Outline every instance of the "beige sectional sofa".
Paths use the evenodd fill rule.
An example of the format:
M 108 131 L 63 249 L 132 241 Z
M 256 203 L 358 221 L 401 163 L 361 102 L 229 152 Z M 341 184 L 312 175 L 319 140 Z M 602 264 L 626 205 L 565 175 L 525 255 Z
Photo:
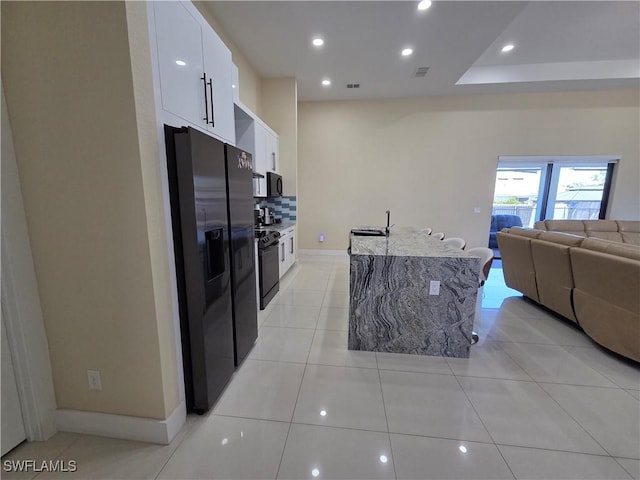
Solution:
M 553 231 L 513 227 L 497 233 L 497 238 L 502 257 L 504 277 L 507 285 L 521 292 L 527 297 L 576 323 L 595 341 L 607 348 L 640 363 L 640 245 L 597 238 L 604 233 L 615 233 L 610 230 L 587 229 L 580 231 L 574 230 L 578 235 Z M 638 222 L 630 222 L 625 227 L 636 228 L 633 224 Z M 595 232 L 590 236 L 585 234 Z
M 640 245 L 640 221 L 616 220 L 545 220 L 536 222 L 533 229 L 569 233 L 590 238 L 597 238 L 636 245 Z

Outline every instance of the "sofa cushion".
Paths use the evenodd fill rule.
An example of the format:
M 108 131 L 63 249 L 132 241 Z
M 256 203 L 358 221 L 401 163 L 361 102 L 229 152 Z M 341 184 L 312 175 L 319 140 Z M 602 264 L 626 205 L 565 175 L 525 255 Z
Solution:
M 571 320 L 576 322 L 571 300 L 572 290 L 574 286 L 570 255 L 569 251 L 571 247 L 579 245 L 585 238 L 573 235 L 553 232 L 542 232 L 538 239 L 531 239 L 531 249 L 534 266 L 537 289 L 540 303 Z
M 544 221 L 546 228 L 546 230 L 551 231 L 563 232 L 570 233 L 583 236 L 586 236 L 585 228 L 584 224 L 582 220 L 546 220 Z
M 571 247 L 576 247 L 581 245 L 585 238 L 581 236 L 567 233 L 559 232 L 545 232 L 541 232 L 537 238 L 544 241 L 551 242 Z
M 640 246 L 629 244 L 624 244 L 613 242 L 608 248 L 606 253 L 635 260 L 640 260 Z
M 576 318 L 584 330 L 597 342 L 612 350 L 640 362 L 640 295 L 640 261 L 586 248 L 571 248 L 570 253 L 575 287 L 574 292 L 574 303 Z M 587 241 L 587 246 L 603 247 L 602 243 L 595 244 Z M 617 244 L 610 248 L 616 250 L 624 245 Z
M 618 231 L 620 232 L 623 242 L 635 245 L 640 245 L 640 221 L 626 221 L 618 220 L 616 222 L 618 226 Z
M 531 230 L 514 227 L 497 233 L 497 238 L 502 258 L 503 268 L 503 273 L 506 285 L 521 292 L 526 296 L 538 302 L 539 300 L 531 251 L 531 238 L 525 235 L 530 235 Z M 524 235 L 511 234 L 515 230 L 519 231 L 528 232 Z M 541 232 L 536 232 L 536 236 L 540 233 Z
M 592 238 L 599 238 L 613 241 L 622 242 L 623 240 L 621 235 L 618 231 L 618 224 L 612 220 L 583 220 L 587 237 Z
M 531 238 L 538 238 L 542 231 L 531 229 L 520 227 L 513 227 L 509 229 L 503 229 L 503 231 L 514 235 Z
M 640 313 L 640 297 L 638 293 L 640 289 L 640 264 L 637 260 L 610 254 L 606 252 L 593 251 L 583 248 L 572 248 L 570 251 L 572 263 L 574 283 L 576 287 L 586 292 L 606 300 L 613 304 L 637 314 Z
M 636 260 L 640 260 L 640 246 L 630 244 L 626 244 L 613 241 L 609 241 L 595 238 L 588 238 L 583 240 L 581 247 L 587 249 L 601 252 Z

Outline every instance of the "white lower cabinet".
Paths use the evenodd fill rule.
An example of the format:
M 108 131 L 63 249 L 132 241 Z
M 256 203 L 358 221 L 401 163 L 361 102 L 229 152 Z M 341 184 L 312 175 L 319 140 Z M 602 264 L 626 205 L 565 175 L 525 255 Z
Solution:
M 295 262 L 296 257 L 295 240 L 295 226 L 292 226 L 281 232 L 281 235 L 279 245 L 279 273 L 280 279 L 291 267 Z

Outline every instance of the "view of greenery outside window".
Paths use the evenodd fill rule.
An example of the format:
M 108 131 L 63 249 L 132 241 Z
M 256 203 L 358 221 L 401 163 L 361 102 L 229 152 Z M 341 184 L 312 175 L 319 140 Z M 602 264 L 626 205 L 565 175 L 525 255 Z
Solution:
M 576 164 L 541 162 L 538 165 L 514 168 L 513 165 L 499 166 L 497 170 L 492 215 L 517 215 L 521 220 L 524 227 L 533 227 L 534 222 L 540 219 L 599 219 L 606 185 L 608 181 L 608 163 Z M 544 208 L 544 212 L 539 212 L 539 208 Z
M 606 166 L 598 167 L 560 167 L 558 186 L 553 207 L 553 219 L 598 219 L 604 188 L 607 170 Z M 551 207 L 549 203 L 549 212 Z
M 523 227 L 532 227 L 537 218 L 538 198 L 542 176 L 542 167 L 534 168 L 521 168 L 517 169 L 507 168 L 497 168 L 496 180 L 492 215 L 515 215 L 521 218 Z

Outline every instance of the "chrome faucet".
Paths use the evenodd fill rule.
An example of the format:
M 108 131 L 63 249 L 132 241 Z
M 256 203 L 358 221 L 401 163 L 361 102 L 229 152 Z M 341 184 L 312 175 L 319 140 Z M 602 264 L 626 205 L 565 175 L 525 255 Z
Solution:
M 385 231 L 386 236 L 388 237 L 390 233 L 390 210 L 387 210 L 386 213 L 387 217 L 387 221 Z

